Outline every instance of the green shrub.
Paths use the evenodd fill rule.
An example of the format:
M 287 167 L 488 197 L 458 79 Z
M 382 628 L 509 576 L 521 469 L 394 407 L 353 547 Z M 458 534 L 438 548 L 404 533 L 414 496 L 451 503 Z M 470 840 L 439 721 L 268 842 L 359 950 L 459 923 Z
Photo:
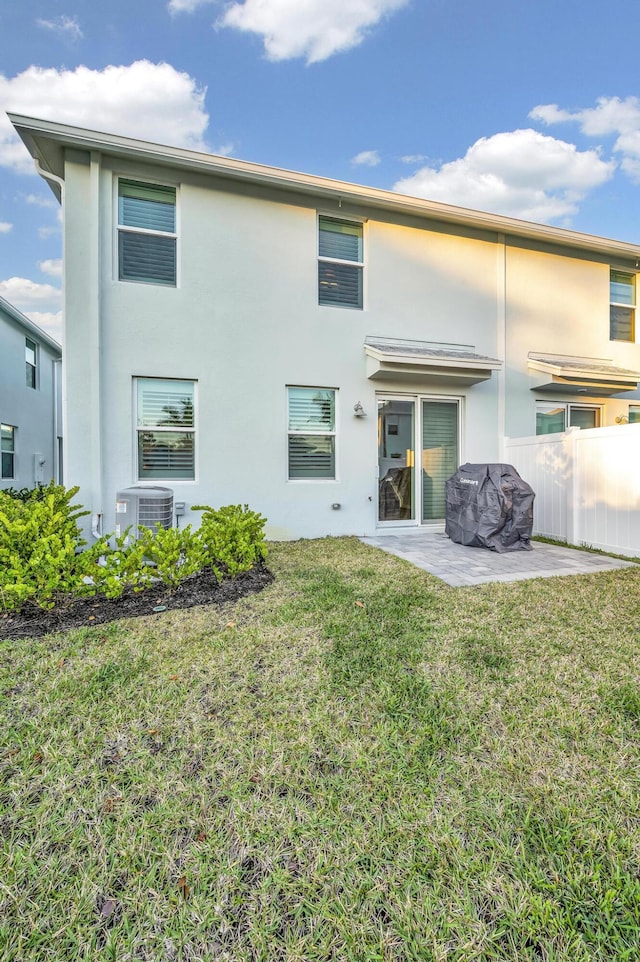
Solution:
M 155 565 L 157 577 L 173 588 L 187 577 L 200 571 L 204 565 L 204 547 L 201 537 L 189 525 L 181 529 L 176 527 L 167 529 L 160 527 L 155 529 L 139 528 L 139 543 L 146 559 Z
M 130 527 L 122 534 L 114 539 L 115 545 L 111 544 L 111 536 L 105 536 L 82 554 L 79 560 L 85 578 L 89 578 L 94 590 L 88 589 L 90 594 L 97 593 L 109 598 L 118 598 L 129 587 L 136 591 L 142 590 L 153 582 L 153 572 L 146 561 L 144 544 L 139 540 L 129 539 Z
M 29 599 L 42 607 L 51 607 L 58 594 L 81 591 L 83 586 L 82 577 L 77 560 L 77 551 L 85 544 L 77 520 L 90 512 L 70 503 L 78 491 L 77 487 L 67 490 L 52 483 L 24 501 L 0 491 L 0 601 L 5 609 L 17 608 Z
M 58 599 L 100 594 L 110 598 L 118 598 L 128 587 L 138 592 L 157 579 L 172 587 L 209 565 L 219 579 L 226 573 L 232 576 L 249 569 L 267 556 L 263 530 L 266 519 L 246 506 L 232 505 L 216 509 L 201 505 L 192 509 L 203 511 L 202 524 L 197 532 L 188 525 L 182 529 L 140 529 L 138 539 L 129 539 L 129 530 L 118 537 L 104 536 L 87 549 L 78 521 L 91 512 L 71 503 L 79 490 L 76 486 L 69 489 L 53 484 L 19 491 L 0 491 L 0 609 L 18 610 L 27 600 L 43 608 L 52 607 Z
M 199 533 L 204 549 L 204 563 L 209 564 L 218 577 L 222 576 L 221 566 L 231 576 L 250 569 L 258 562 L 266 558 L 267 552 L 264 532 L 265 518 L 258 513 L 253 511 L 246 505 L 231 505 L 215 509 L 208 506 L 194 506 L 192 510 L 203 511 L 202 521 Z
M 42 500 L 43 494 L 47 489 L 44 485 L 40 484 L 33 488 L 24 487 L 20 489 L 13 488 L 11 487 L 3 489 L 3 493 L 14 499 L 24 502 L 31 500 Z

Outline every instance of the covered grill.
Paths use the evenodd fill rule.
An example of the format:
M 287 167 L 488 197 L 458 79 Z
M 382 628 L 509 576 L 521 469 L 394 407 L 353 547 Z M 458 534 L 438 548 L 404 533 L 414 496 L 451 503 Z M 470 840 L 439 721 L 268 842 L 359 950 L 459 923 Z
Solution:
M 518 550 L 532 550 L 530 542 L 533 526 L 533 504 L 535 495 L 532 489 L 520 476 L 515 468 L 508 464 L 475 464 L 465 463 L 445 484 L 446 512 L 445 533 L 455 542 L 466 546 L 483 547 L 499 552 Z

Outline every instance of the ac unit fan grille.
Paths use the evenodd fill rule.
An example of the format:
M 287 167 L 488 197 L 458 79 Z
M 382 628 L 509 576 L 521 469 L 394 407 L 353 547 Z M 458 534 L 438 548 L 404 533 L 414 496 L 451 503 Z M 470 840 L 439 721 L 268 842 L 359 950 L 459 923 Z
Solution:
M 173 517 L 173 496 L 160 499 L 140 498 L 138 516 L 139 525 L 151 528 L 159 526 L 167 529 L 172 527 Z

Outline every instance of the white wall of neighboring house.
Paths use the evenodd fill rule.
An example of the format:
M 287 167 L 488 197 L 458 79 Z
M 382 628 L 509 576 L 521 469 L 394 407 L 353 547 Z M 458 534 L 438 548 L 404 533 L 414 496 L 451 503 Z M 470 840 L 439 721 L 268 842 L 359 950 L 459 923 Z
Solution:
M 532 390 L 548 378 L 530 370 L 529 353 L 588 356 L 632 370 L 640 369 L 640 345 L 609 340 L 609 268 L 634 272 L 640 248 L 368 190 L 217 158 L 208 158 L 35 121 L 16 125 L 32 152 L 43 158 L 64 184 L 66 479 L 81 486 L 81 501 L 101 517 L 104 531 L 114 530 L 116 492 L 137 483 L 134 379 L 142 377 L 184 379 L 195 381 L 196 480 L 164 482 L 185 505 L 246 503 L 267 516 L 272 539 L 373 533 L 378 521 L 378 400 L 382 396 L 423 401 L 445 398 L 459 403 L 459 461 L 488 462 L 505 459 L 504 438 L 535 433 L 536 400 L 600 404 L 603 426 L 625 414 L 638 391 L 614 398 L 569 392 L 571 388 Z M 116 219 L 118 177 L 176 187 L 178 269 L 176 287 L 118 280 Z M 287 385 L 336 390 L 336 480 L 287 480 Z M 318 305 L 318 219 L 319 213 L 364 223 L 364 301 L 362 310 Z M 473 383 L 452 366 L 417 365 L 416 373 L 373 378 L 365 351 L 365 339 L 389 338 L 498 359 L 484 379 Z M 367 417 L 354 416 L 359 401 Z
M 37 484 L 60 479 L 59 464 L 62 430 L 60 419 L 61 348 L 32 322 L 0 297 L 0 423 L 13 428 L 13 477 L 0 477 L 0 489 L 33 487 Z M 36 345 L 36 384 L 33 388 L 27 384 L 25 348 L 27 338 Z

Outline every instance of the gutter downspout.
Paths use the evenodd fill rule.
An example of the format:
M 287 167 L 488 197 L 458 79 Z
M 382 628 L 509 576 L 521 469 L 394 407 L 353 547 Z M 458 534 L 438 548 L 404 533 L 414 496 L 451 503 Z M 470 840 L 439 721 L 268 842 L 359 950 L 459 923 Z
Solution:
M 507 366 L 506 348 L 507 334 L 506 328 L 507 320 L 506 298 L 507 294 L 507 286 L 506 239 L 504 233 L 498 233 L 498 239 L 496 269 L 497 332 L 497 357 L 503 361 L 502 368 L 497 374 L 498 397 L 497 402 L 498 408 L 497 412 L 499 455 L 500 462 L 504 462 L 505 458 L 506 428 L 506 388 Z
M 93 150 L 90 155 L 90 216 L 95 218 L 89 241 L 89 254 L 90 280 L 88 314 L 91 336 L 90 355 L 94 360 L 93 367 L 90 363 L 91 377 L 90 387 L 91 407 L 91 461 L 92 495 L 98 511 L 91 514 L 91 533 L 96 540 L 103 534 L 103 443 L 102 420 L 102 346 L 100 284 L 100 182 L 101 154 Z

